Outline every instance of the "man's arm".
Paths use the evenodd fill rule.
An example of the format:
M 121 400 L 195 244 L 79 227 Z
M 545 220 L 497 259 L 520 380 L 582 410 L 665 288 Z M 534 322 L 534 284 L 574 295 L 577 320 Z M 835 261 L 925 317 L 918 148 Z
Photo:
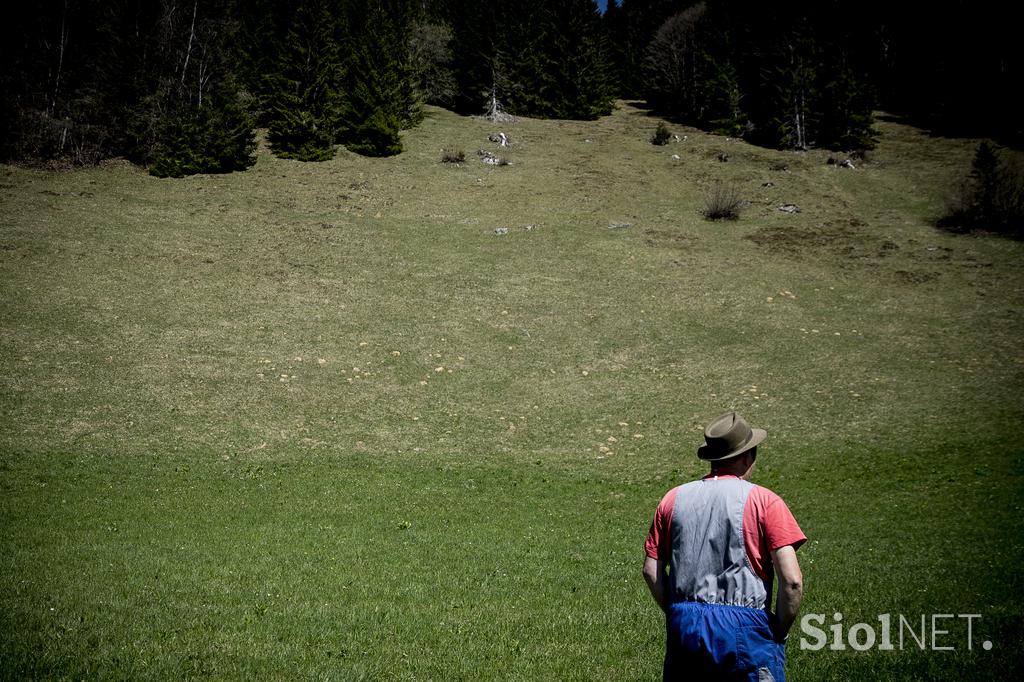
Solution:
M 779 580 L 778 591 L 776 603 L 777 635 L 780 639 L 786 636 L 796 619 L 801 603 L 803 595 L 803 578 L 796 555 L 796 549 L 791 545 L 787 545 L 771 552 L 772 561 Z
M 667 610 L 665 562 L 646 556 L 643 568 L 643 574 L 652 596 L 659 606 L 663 611 Z

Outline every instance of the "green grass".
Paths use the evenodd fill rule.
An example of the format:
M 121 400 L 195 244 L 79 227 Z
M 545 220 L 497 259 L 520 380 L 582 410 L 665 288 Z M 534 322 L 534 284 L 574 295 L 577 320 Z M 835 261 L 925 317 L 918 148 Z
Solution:
M 705 420 L 732 407 L 769 432 L 757 479 L 785 497 L 811 540 L 800 552 L 807 585 L 804 611 L 874 624 L 881 614 L 980 613 L 974 645 L 989 638 L 993 651 L 966 651 L 960 634 L 949 635 L 957 652 L 803 651 L 790 641 L 791 679 L 1016 679 L 1024 619 L 1016 597 L 1022 585 L 1022 387 L 1020 242 L 943 234 L 930 226 L 972 154 L 974 141 L 933 138 L 891 121 L 880 121 L 881 143 L 870 162 L 850 171 L 826 165 L 827 152 L 779 153 L 683 128 L 688 139 L 657 148 L 647 141 L 657 121 L 626 105 L 593 123 L 523 120 L 509 127 L 511 166 L 487 167 L 475 156 L 495 127 L 432 108 L 422 126 L 404 134 L 401 157 L 369 160 L 343 151 L 329 163 L 303 164 L 262 155 L 248 173 L 159 181 L 126 164 L 59 174 L 0 167 L 0 667 L 4 678 L 658 679 L 663 645 L 660 618 L 640 578 L 643 538 L 660 495 L 702 471 L 694 456 Z M 709 223 L 700 215 L 706 193 L 719 181 L 735 184 L 750 203 L 737 222 Z M 465 165 L 441 164 L 441 151 L 467 149 Z

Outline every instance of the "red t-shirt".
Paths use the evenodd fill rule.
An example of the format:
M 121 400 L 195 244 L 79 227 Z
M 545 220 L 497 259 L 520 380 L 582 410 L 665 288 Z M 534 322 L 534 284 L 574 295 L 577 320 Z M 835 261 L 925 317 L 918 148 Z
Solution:
M 744 510 L 743 525 L 745 549 L 753 569 L 760 578 L 767 579 L 765 568 L 771 561 L 770 552 L 791 544 L 796 549 L 807 540 L 786 504 L 778 495 L 764 487 L 755 485 L 748 496 Z M 670 529 L 677 488 L 673 488 L 663 498 L 658 506 L 645 543 L 646 555 L 660 561 L 668 562 L 671 554 L 670 539 Z M 735 476 L 721 476 L 717 478 L 735 478 Z M 710 475 L 705 480 L 716 478 Z

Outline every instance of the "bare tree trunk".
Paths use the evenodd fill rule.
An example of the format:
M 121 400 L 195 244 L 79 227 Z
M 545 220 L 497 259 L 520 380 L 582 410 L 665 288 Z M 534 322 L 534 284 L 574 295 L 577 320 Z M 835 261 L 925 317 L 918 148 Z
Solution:
M 802 59 L 798 57 L 794 45 L 789 45 L 791 60 L 791 76 L 793 81 L 792 85 L 794 89 L 793 102 L 794 146 L 799 149 L 806 149 L 806 127 L 805 123 L 806 101 L 806 87 L 803 81 L 804 76 L 802 66 Z
M 211 76 L 208 62 L 205 58 L 205 50 L 202 50 L 203 58 L 200 59 L 199 66 L 198 91 L 198 108 L 201 109 L 203 105 L 204 93 L 205 86 Z
M 181 76 L 181 85 L 184 86 L 185 79 L 191 53 L 193 40 L 195 35 L 195 23 L 197 12 L 198 0 L 195 1 L 192 20 L 191 24 L 189 40 Z
M 804 121 L 805 117 L 804 110 L 804 95 L 802 87 L 797 98 L 797 103 L 795 109 L 795 122 L 796 144 L 797 148 L 802 149 L 806 149 L 805 128 Z
M 51 101 L 51 115 L 55 114 L 60 85 L 65 51 L 66 49 L 68 35 L 67 22 L 67 11 L 68 9 L 67 0 L 63 4 L 59 42 L 59 59 L 54 81 L 54 86 Z

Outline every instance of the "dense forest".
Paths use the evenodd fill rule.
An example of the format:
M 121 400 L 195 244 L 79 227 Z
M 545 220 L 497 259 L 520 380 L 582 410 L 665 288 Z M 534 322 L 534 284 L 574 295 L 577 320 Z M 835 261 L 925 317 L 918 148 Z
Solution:
M 934 131 L 985 136 L 1019 147 L 1023 128 L 1010 103 L 1022 74 L 1022 58 L 1009 39 L 1017 25 L 1010 6 L 983 2 L 946 6 L 828 0 L 770 3 L 747 0 L 621 0 L 600 13 L 592 0 L 45 0 L 10 7 L 2 29 L 0 97 L 0 160 L 89 164 L 111 157 L 125 157 L 162 176 L 244 169 L 254 162 L 255 128 L 265 128 L 271 149 L 279 156 L 308 161 L 330 159 L 339 145 L 359 154 L 383 156 L 402 152 L 401 130 L 417 125 L 426 103 L 468 114 L 481 114 L 497 103 L 512 115 L 592 120 L 610 112 L 616 98 L 637 99 L 670 119 L 775 148 L 865 149 L 873 146 L 873 111 L 908 115 Z

